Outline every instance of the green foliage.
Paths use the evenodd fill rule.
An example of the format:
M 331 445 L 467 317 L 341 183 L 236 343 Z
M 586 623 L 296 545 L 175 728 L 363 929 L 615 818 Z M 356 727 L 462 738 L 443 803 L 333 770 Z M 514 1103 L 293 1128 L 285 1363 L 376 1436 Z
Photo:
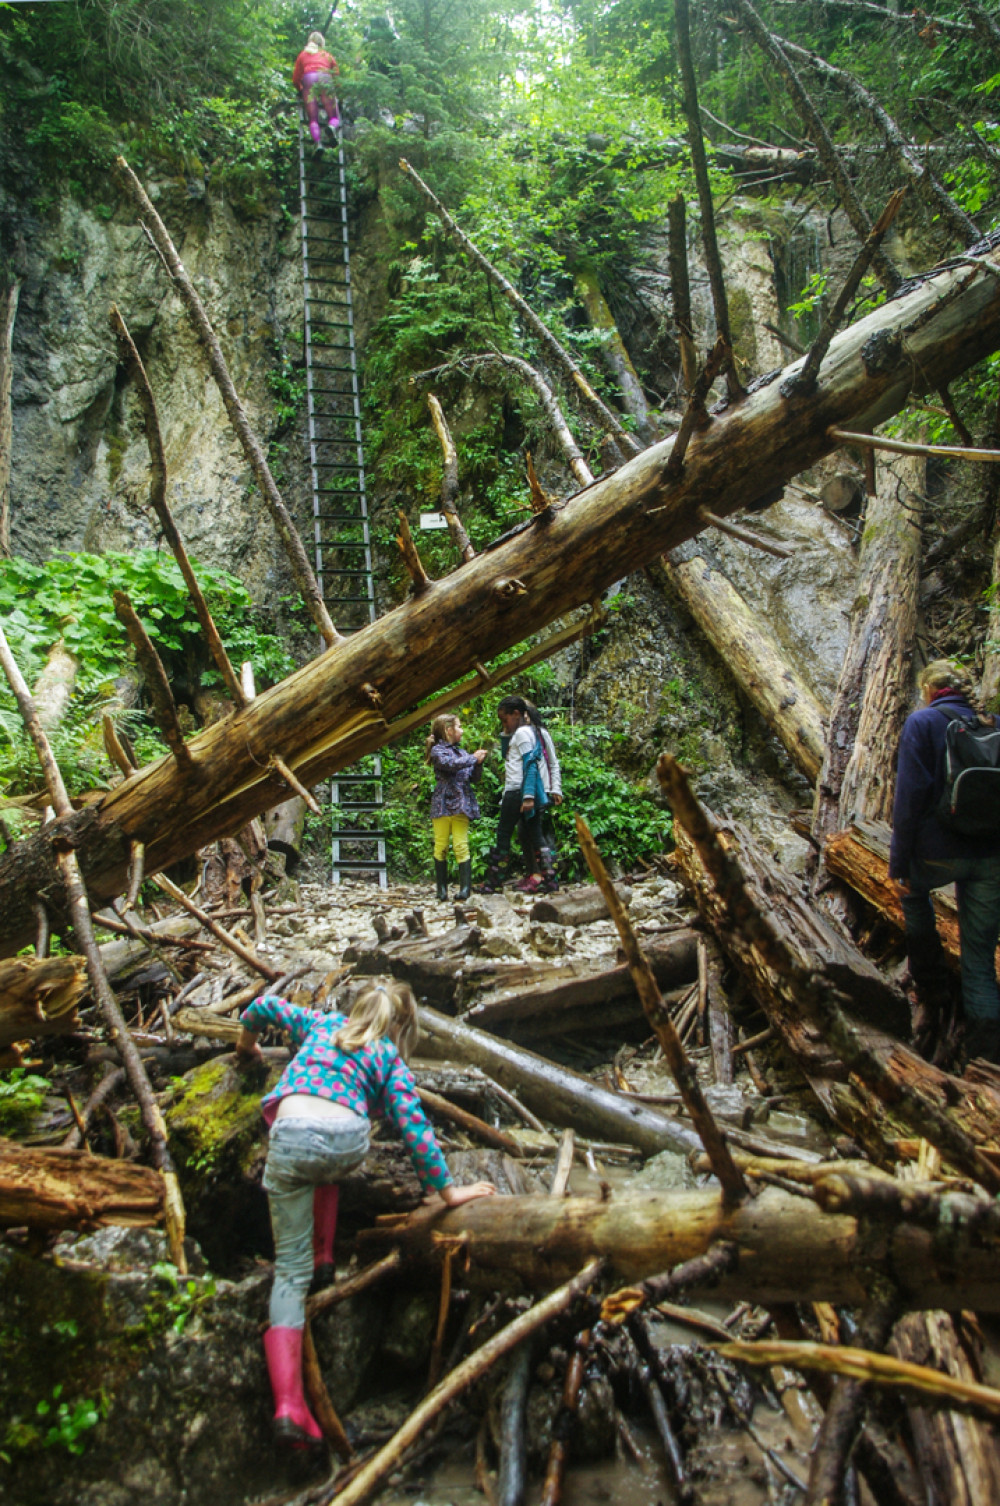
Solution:
M 215 1281 L 211 1277 L 200 1281 L 189 1279 L 182 1281 L 176 1268 L 171 1262 L 156 1262 L 151 1269 L 151 1275 L 168 1293 L 160 1308 L 166 1318 L 170 1329 L 177 1334 L 182 1334 L 198 1307 L 208 1298 L 214 1295 L 216 1288 Z
M 0 151 L 5 157 L 26 149 L 47 172 L 57 173 L 60 189 L 85 197 L 107 193 L 110 159 L 121 150 L 139 170 L 154 156 L 164 157 L 184 173 L 200 173 L 209 167 L 241 189 L 246 208 L 288 148 L 293 119 L 279 107 L 286 102 L 289 41 L 285 25 L 296 20 L 291 8 L 261 0 L 66 0 L 42 7 L 4 7 L 0 13 L 0 65 L 5 76 L 0 115 Z
M 221 683 L 221 675 L 209 657 L 186 585 L 172 557 L 148 550 L 130 554 L 72 554 L 37 565 L 18 557 L 0 561 L 0 613 L 11 648 L 29 685 L 36 680 L 53 645 L 60 640 L 81 664 L 68 714 L 50 739 L 71 793 L 90 785 L 107 769 L 102 741 L 94 730 L 104 709 L 115 706 L 115 682 L 130 658 L 126 635 L 113 610 L 112 591 L 125 590 L 171 674 L 193 689 Z M 295 665 L 278 636 L 260 629 L 249 593 L 235 575 L 194 565 L 210 609 L 233 662 L 252 659 L 261 688 L 286 676 Z M 34 753 L 27 739 L 11 691 L 4 685 L 0 691 L 0 787 L 15 795 L 37 787 L 39 779 Z M 111 712 L 116 723 L 132 738 L 143 762 L 165 750 L 142 712 L 120 710 L 120 705 Z
M 96 1401 L 87 1397 L 80 1397 L 72 1401 L 62 1400 L 63 1386 L 58 1384 L 52 1388 L 51 1400 L 41 1399 L 36 1406 L 36 1415 L 49 1424 L 42 1437 L 42 1446 L 46 1448 L 62 1448 L 74 1455 L 82 1454 L 88 1441 L 85 1435 L 94 1428 L 106 1413 L 106 1404 L 103 1398 Z
M 576 723 L 558 714 L 545 719 L 558 753 L 563 778 L 564 804 L 549 809 L 560 853 L 560 870 L 565 878 L 586 879 L 587 869 L 578 849 L 573 817 L 578 811 L 587 820 L 605 860 L 626 869 L 634 867 L 640 857 L 661 851 L 672 830 L 671 818 L 614 766 L 621 735 L 604 726 Z M 412 735 L 382 753 L 388 803 L 383 820 L 395 869 L 418 880 L 432 872 L 432 830 L 428 808 L 435 778 L 425 759 L 426 732 Z M 504 784 L 496 706 L 504 694 L 519 693 L 541 705 L 552 677 L 551 668 L 541 664 L 527 677 L 470 702 L 458 711 L 464 727 L 462 745 L 468 752 L 484 746 L 490 749 L 476 793 L 483 815 L 470 826 L 469 839 L 475 873 L 481 873 L 495 835 L 497 814 Z
M 788 312 L 797 318 L 810 313 L 821 303 L 825 296 L 829 285 L 829 274 L 825 272 L 816 272 L 811 275 L 805 287 L 801 290 L 798 300 L 788 304 Z
M 81 1455 L 87 1446 L 89 1433 L 107 1414 L 107 1400 L 102 1391 L 97 1400 L 85 1396 L 70 1400 L 64 1397 L 64 1386 L 60 1383 L 52 1387 L 50 1395 L 37 1401 L 31 1422 L 14 1417 L 8 1422 L 0 1447 L 0 1460 L 10 1465 L 13 1455 L 34 1452 L 39 1449 L 64 1449 L 70 1454 Z
M 0 1077 L 0 1132 L 11 1134 L 23 1129 L 43 1106 L 46 1094 L 51 1091 L 51 1084 L 46 1077 L 32 1074 L 25 1068 L 14 1068 Z

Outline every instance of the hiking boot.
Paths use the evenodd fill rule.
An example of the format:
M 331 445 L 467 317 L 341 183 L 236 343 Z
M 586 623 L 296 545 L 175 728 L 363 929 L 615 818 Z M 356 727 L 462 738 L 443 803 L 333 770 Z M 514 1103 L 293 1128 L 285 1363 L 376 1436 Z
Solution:
M 434 859 L 434 867 L 436 886 L 436 899 L 441 902 L 446 902 L 448 898 L 448 867 L 447 860 L 440 860 Z
M 915 1050 L 927 1060 L 931 1059 L 954 1013 L 953 981 L 939 937 L 935 934 L 927 937 L 906 936 L 906 946 L 910 978 L 909 996 L 913 1006 L 912 1043 Z
M 487 859 L 487 866 L 483 882 L 477 886 L 477 893 L 490 894 L 501 892 L 509 870 L 510 862 L 510 853 L 501 853 L 492 848 Z
M 538 887 L 543 892 L 549 893 L 559 891 L 559 882 L 552 851 L 549 847 L 542 847 L 536 854 L 537 868 L 542 877 Z

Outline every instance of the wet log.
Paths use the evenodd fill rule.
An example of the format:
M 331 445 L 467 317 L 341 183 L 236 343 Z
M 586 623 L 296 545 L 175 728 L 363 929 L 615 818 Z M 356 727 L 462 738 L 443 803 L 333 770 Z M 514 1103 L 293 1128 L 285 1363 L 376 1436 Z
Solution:
M 984 1082 L 974 1087 L 927 1063 L 887 1032 L 892 1028 L 901 1033 L 907 1023 L 904 1001 L 871 963 L 805 902 L 793 879 L 778 868 L 745 830 L 735 824 L 722 827 L 722 838 L 739 859 L 752 901 L 762 908 L 800 964 L 828 979 L 843 995 L 843 1008 L 853 1010 L 852 1022 L 864 1046 L 881 1061 L 891 1080 L 939 1110 L 994 1162 L 1000 1155 L 1000 1092 Z M 678 832 L 679 862 L 695 893 L 700 914 L 716 930 L 723 949 L 750 986 L 782 1042 L 805 1075 L 823 1108 L 881 1164 L 895 1157 L 895 1143 L 913 1132 L 844 1066 L 816 1028 L 804 1019 L 800 1000 L 751 943 L 730 928 L 724 904 L 685 832 Z
M 612 1281 L 632 1284 L 703 1255 L 720 1240 L 735 1244 L 737 1256 L 730 1268 L 713 1276 L 713 1293 L 721 1300 L 743 1300 L 764 1304 L 816 1301 L 863 1306 L 873 1271 L 892 1272 L 907 1307 L 1000 1311 L 1000 1268 L 996 1243 L 956 1226 L 945 1234 L 903 1221 L 872 1224 L 865 1219 L 823 1213 L 811 1199 L 767 1187 L 738 1205 L 724 1204 L 720 1189 L 612 1194 L 607 1200 L 545 1197 L 483 1199 L 443 1213 L 422 1209 L 406 1217 L 384 1219 L 360 1236 L 366 1259 L 393 1245 L 420 1268 L 435 1268 L 448 1238 L 463 1238 L 470 1259 L 464 1279 L 478 1286 L 541 1291 L 559 1283 L 587 1256 L 606 1256 Z
M 583 926 L 609 917 L 609 911 L 597 885 L 582 885 L 575 888 L 567 889 L 537 900 L 532 907 L 530 914 L 533 921 L 558 924 L 564 926 Z M 619 886 L 617 891 L 626 907 L 631 901 L 632 891 L 628 886 Z
M 542 1057 L 459 1023 L 425 1007 L 419 1010 L 421 1054 L 432 1057 L 470 1062 L 518 1096 L 521 1102 L 548 1121 L 573 1128 L 593 1138 L 636 1146 L 649 1156 L 667 1148 L 685 1153 L 702 1148 L 700 1139 L 691 1128 L 620 1095 L 609 1092 L 579 1074 L 556 1065 Z
M 427 1000 L 439 1007 L 453 1008 L 462 971 L 470 956 L 478 952 L 483 933 L 475 926 L 459 926 L 444 935 L 418 940 L 408 938 L 352 953 L 348 948 L 343 960 L 353 962 L 356 976 L 390 975 L 409 984 L 418 998 Z
M 869 501 L 859 564 L 859 577 L 847 647 L 830 716 L 829 736 L 818 784 L 812 836 L 819 842 L 858 818 L 884 819 L 890 814 L 894 784 L 894 759 L 909 697 L 917 603 L 925 463 L 911 460 L 877 467 L 878 491 Z M 899 495 L 906 478 L 905 504 Z
M 0 1051 L 14 1042 L 73 1032 L 79 1025 L 76 1007 L 89 988 L 85 958 L 74 956 L 39 958 L 21 957 L 0 962 Z
M 81 1151 L 31 1148 L 0 1138 L 0 1228 L 26 1227 L 50 1231 L 72 1229 L 87 1231 L 108 1225 L 144 1227 L 162 1223 L 164 1212 L 164 1181 L 154 1169 Z
M 979 1503 L 1000 1500 L 1000 1451 L 997 1446 L 995 1425 L 957 1413 L 912 1405 L 908 1412 L 916 1464 L 930 1500 L 948 1501 L 949 1506 L 975 1506 Z M 982 1382 L 983 1376 L 975 1370 L 960 1340 L 956 1319 L 942 1311 L 907 1314 L 896 1327 L 888 1351 L 901 1360 L 930 1367 L 963 1382 Z
M 824 861 L 829 872 L 842 880 L 869 902 L 902 933 L 906 929 L 897 886 L 888 876 L 891 829 L 885 822 L 861 820 L 832 835 L 824 846 Z M 937 928 L 946 953 L 957 968 L 960 952 L 957 905 L 951 892 L 937 890 L 932 896 Z
M 1000 344 L 1000 282 L 994 241 L 982 242 L 983 271 L 973 255 L 928 277 L 834 339 L 824 360 L 816 394 L 784 396 L 777 378 L 715 416 L 690 444 L 678 475 L 668 471 L 674 441 L 664 440 L 559 506 L 543 510 L 510 537 L 312 661 L 238 711 L 187 741 L 195 772 L 188 774 L 167 757 L 135 773 L 94 805 L 50 824 L 0 857 L 0 952 L 10 955 L 33 938 L 36 896 L 57 916 L 62 902 L 56 850 L 66 842 L 77 852 L 90 894 L 97 904 L 124 891 L 132 842 L 145 843 L 147 872 L 159 871 L 214 839 L 240 831 L 248 819 L 284 799 L 288 789 L 270 759 L 278 754 L 308 788 L 416 725 L 416 705 L 431 692 L 454 682 L 576 607 L 591 603 L 614 581 L 702 530 L 704 507 L 721 517 L 762 498 L 837 447 L 828 431 L 837 425 L 872 426 L 899 410 L 916 382 L 938 387 Z
M 594 1011 L 594 1024 L 611 1023 L 611 1016 L 599 1013 L 608 1006 L 625 1006 L 620 1018 L 640 1017 L 642 1013 L 627 964 L 567 977 L 565 968 L 554 967 L 532 987 L 515 986 L 516 991 L 506 991 L 496 997 L 483 997 L 464 1015 L 465 1024 L 505 1034 L 526 1028 L 534 1036 L 557 1033 L 566 1028 L 566 1021 L 586 1011 Z M 643 946 L 657 982 L 662 988 L 671 989 L 694 981 L 698 970 L 696 933 L 684 927 L 665 939 Z
M 757 613 L 753 612 L 725 576 L 691 548 L 688 557 L 664 557 L 662 563 L 668 580 L 739 686 L 783 744 L 796 767 L 813 784 L 823 761 L 826 710 L 803 679 L 788 663 L 778 644 Z

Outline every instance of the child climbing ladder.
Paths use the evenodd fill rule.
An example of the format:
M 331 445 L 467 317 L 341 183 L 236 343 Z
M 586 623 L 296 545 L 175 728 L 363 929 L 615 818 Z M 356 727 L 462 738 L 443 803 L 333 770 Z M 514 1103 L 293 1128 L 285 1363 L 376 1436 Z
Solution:
M 339 69 L 337 61 L 325 48 L 325 40 L 322 32 L 314 31 L 310 35 L 306 46 L 296 59 L 293 71 L 293 85 L 299 90 L 307 118 L 310 135 L 318 149 L 322 146 L 319 114 L 320 106 L 325 111 L 329 129 L 334 133 L 340 124 L 334 81 Z

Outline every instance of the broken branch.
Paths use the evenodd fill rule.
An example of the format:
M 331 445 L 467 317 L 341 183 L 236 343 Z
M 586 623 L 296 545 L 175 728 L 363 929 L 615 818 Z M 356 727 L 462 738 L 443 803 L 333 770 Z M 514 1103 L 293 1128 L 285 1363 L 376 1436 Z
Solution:
M 748 1190 L 745 1180 L 735 1163 L 705 1098 L 695 1071 L 683 1048 L 676 1027 L 664 1003 L 650 965 L 643 953 L 630 921 L 604 865 L 587 823 L 578 813 L 575 820 L 578 839 L 589 868 L 602 893 L 618 932 L 640 1002 L 662 1048 L 672 1075 L 728 1202 L 736 1202 L 747 1196 Z

